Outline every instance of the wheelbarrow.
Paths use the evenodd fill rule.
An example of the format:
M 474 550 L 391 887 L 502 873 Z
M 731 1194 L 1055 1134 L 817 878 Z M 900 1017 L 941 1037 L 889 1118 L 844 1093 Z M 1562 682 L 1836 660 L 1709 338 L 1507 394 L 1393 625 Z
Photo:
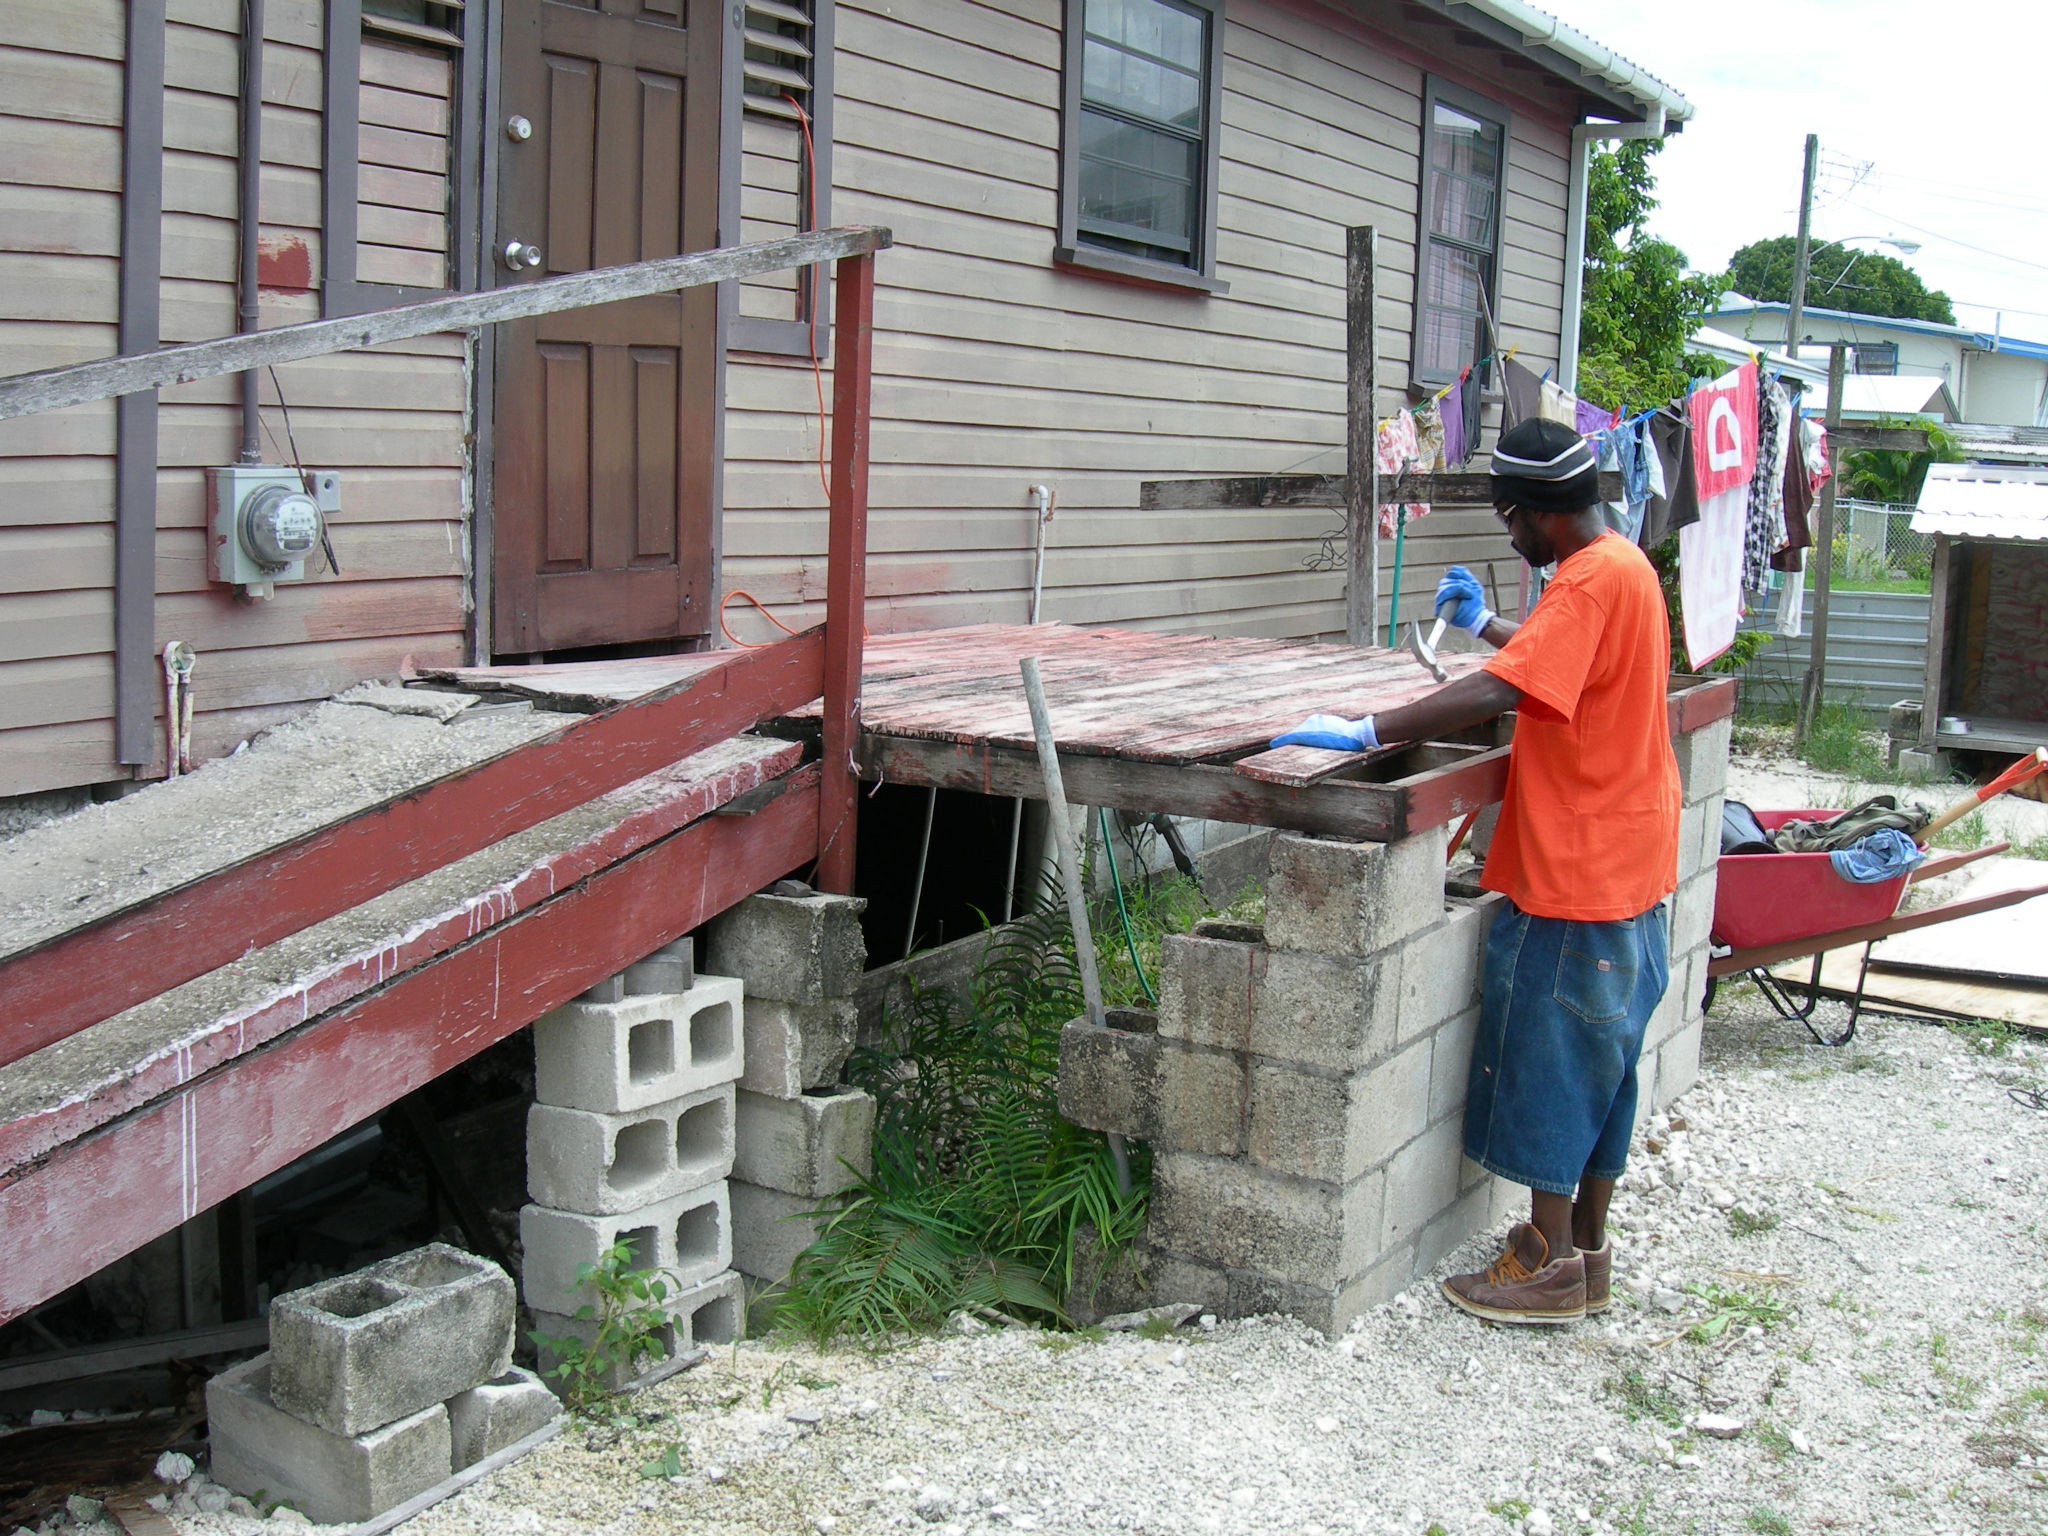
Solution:
M 2010 849 L 2005 841 L 1974 850 L 1933 855 L 1909 872 L 1881 882 L 1859 885 L 1835 873 L 1828 853 L 1723 854 L 1719 861 L 1711 937 L 1729 952 L 1709 958 L 1707 1006 L 1721 977 L 1746 973 L 1782 1018 L 1799 1021 L 1819 1044 L 1841 1047 L 1853 1038 L 1862 1005 L 1872 946 L 1886 937 L 1997 909 L 2048 893 L 2048 885 L 1992 893 L 1908 913 L 1897 910 L 1907 887 Z M 1833 1038 L 1814 1028 L 1812 1017 L 1821 995 L 1820 977 L 1826 951 L 1862 945 L 1847 1027 Z M 1760 825 L 1768 832 L 1795 818 L 1824 818 L 1839 812 L 1803 809 L 1753 812 Z M 1805 983 L 1786 982 L 1768 968 L 1811 955 L 1812 971 Z

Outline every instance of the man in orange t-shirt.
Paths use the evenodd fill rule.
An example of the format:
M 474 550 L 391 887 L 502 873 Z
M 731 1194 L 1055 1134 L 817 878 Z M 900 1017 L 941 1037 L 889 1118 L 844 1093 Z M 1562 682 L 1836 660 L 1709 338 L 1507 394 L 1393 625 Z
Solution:
M 1484 668 L 1412 704 L 1355 722 L 1320 715 L 1278 741 L 1355 748 L 1428 738 L 1513 710 L 1518 714 L 1505 794 L 1481 883 L 1509 897 L 1487 935 L 1482 1013 L 1468 1080 L 1464 1152 L 1494 1173 L 1531 1188 L 1531 1220 L 1512 1229 L 1505 1252 L 1490 1268 L 1444 1281 L 1451 1303 L 1488 1319 L 1519 1323 L 1565 1323 L 1608 1306 L 1612 1262 L 1604 1225 L 1615 1181 L 1623 1170 L 1636 1104 L 1636 1066 L 1645 1028 L 1668 980 L 1666 897 L 1675 889 L 1680 787 L 1665 714 L 1670 632 L 1656 573 L 1633 543 L 1605 529 L 1597 505 L 1597 466 L 1589 445 L 1567 426 L 1535 419 L 1503 433 L 1492 460 L 1494 502 L 1516 550 L 1531 566 L 1557 565 L 1557 575 L 1519 626 L 1488 611 L 1477 579 L 1454 566 L 1438 588 L 1437 610 L 1499 651 Z

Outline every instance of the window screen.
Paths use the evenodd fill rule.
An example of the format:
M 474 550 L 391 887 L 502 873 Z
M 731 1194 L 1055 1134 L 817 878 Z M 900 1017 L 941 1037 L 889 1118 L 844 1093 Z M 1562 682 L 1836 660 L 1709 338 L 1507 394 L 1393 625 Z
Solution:
M 1203 265 L 1203 180 L 1206 164 L 1212 12 L 1177 0 L 1084 0 L 1078 147 L 1078 238 L 1090 245 L 1198 269 Z
M 1506 133 L 1504 122 L 1486 114 L 1481 103 L 1451 99 L 1439 88 L 1428 97 L 1429 128 L 1424 182 L 1423 245 L 1414 371 L 1418 380 L 1448 381 L 1485 354 L 1486 321 L 1495 290 Z

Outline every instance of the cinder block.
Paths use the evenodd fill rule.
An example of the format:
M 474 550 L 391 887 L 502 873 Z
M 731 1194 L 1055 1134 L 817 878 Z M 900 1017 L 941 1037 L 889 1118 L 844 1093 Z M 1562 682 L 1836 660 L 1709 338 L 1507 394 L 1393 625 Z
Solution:
M 1950 781 L 1953 769 L 1953 759 L 1948 751 L 1941 749 L 1906 748 L 1897 753 L 1897 766 L 1901 775 L 1909 779 L 1916 778 L 1938 784 Z
M 697 1347 L 728 1343 L 741 1336 L 745 1315 L 745 1282 L 740 1274 L 730 1271 L 667 1298 L 662 1304 L 667 1315 L 654 1334 L 660 1349 L 636 1360 L 617 1363 L 600 1378 L 606 1390 L 616 1392 L 660 1364 Z M 533 1334 L 552 1339 L 572 1339 L 587 1346 L 595 1341 L 599 1325 L 596 1321 L 535 1310 Z M 545 1377 L 559 1365 L 562 1357 L 551 1347 L 537 1345 L 538 1367 Z
M 406 1417 L 502 1373 L 509 1367 L 516 1301 L 512 1280 L 496 1265 L 438 1242 L 277 1298 L 270 1309 L 270 1396 L 280 1409 L 337 1436 L 359 1435 Z
M 1431 1049 L 1428 1120 L 1432 1124 L 1448 1116 L 1461 1115 L 1467 1095 L 1471 1055 L 1482 1010 L 1474 1006 L 1455 1016 L 1440 1028 L 1432 1038 Z
M 1697 874 L 1680 884 L 1672 899 L 1670 914 L 1669 953 L 1682 957 L 1705 944 L 1708 940 L 1712 923 L 1716 884 L 1714 874 Z
M 515 1366 L 502 1375 L 450 1398 L 446 1404 L 452 1443 L 453 1467 L 458 1471 L 495 1454 L 549 1424 L 563 1412 L 561 1403 L 536 1374 Z
M 1397 1038 L 1404 1044 L 1432 1030 L 1447 1019 L 1475 1005 L 1480 999 L 1483 948 L 1499 903 L 1453 903 L 1442 926 L 1423 931 L 1407 941 L 1401 959 L 1401 985 Z
M 1652 1051 L 1683 1025 L 1685 979 L 1688 968 L 1684 960 L 1674 960 L 1671 969 L 1671 979 L 1646 1024 L 1642 1047 L 1645 1052 Z
M 1421 1274 L 1431 1269 L 1455 1248 L 1491 1224 L 1491 1190 L 1483 1183 L 1473 1183 L 1464 1189 L 1449 1207 L 1439 1213 L 1423 1230 L 1416 1242 L 1414 1274 Z
M 1639 1112 L 1667 1107 L 1691 1088 L 1698 1079 L 1701 1029 L 1695 1026 L 1681 1029 L 1658 1048 L 1655 1102 L 1645 1103 L 1639 1099 Z
M 1087 1128 L 1121 1133 L 1152 1143 L 1157 1148 L 1231 1154 L 1243 1149 L 1246 1088 L 1244 1059 L 1239 1053 L 1205 1049 L 1181 1040 L 1162 1039 L 1154 1031 L 1096 1027 L 1082 1018 L 1066 1025 L 1062 1030 L 1059 1081 L 1060 1107 L 1063 1117 Z
M 1229 1288 L 1222 1315 L 1236 1317 L 1284 1313 L 1330 1337 L 1343 1333 L 1354 1319 L 1400 1287 L 1383 1290 L 1379 1276 L 1391 1267 L 1398 1267 L 1405 1273 L 1405 1262 L 1392 1266 L 1382 1262 L 1361 1275 L 1338 1283 L 1313 1285 L 1286 1281 L 1248 1271 L 1228 1271 Z
M 601 1215 L 567 1212 L 529 1204 L 521 1210 L 521 1234 L 524 1250 L 523 1292 L 530 1308 L 573 1315 L 581 1306 L 598 1302 L 594 1287 L 577 1279 L 580 1266 L 597 1263 L 612 1244 L 625 1241 L 631 1253 L 629 1268 L 657 1270 L 673 1289 L 688 1288 L 731 1267 L 732 1230 L 727 1183 L 720 1181 L 628 1212 Z
M 211 1478 L 238 1493 L 292 1504 L 317 1524 L 367 1521 L 444 1480 L 453 1472 L 448 1411 L 438 1403 L 359 1437 L 342 1437 L 305 1422 L 275 1406 L 270 1393 L 272 1356 L 267 1352 L 211 1378 L 206 1387 Z
M 555 1209 L 599 1215 L 629 1211 L 726 1177 L 733 1165 L 735 1144 L 734 1087 L 728 1083 L 640 1111 L 609 1114 L 537 1103 L 529 1109 L 527 1132 L 528 1191 L 535 1203 Z
M 714 973 L 742 977 L 749 997 L 810 1004 L 852 996 L 864 970 L 866 954 L 859 918 L 866 904 L 862 899 L 827 895 L 783 896 L 751 895 L 712 922 L 707 933 L 706 964 Z
M 1445 1119 L 1403 1147 L 1387 1165 L 1380 1247 L 1385 1250 L 1415 1239 L 1459 1200 L 1462 1168 L 1462 1123 Z
M 1397 947 L 1373 959 L 1346 958 L 1308 952 L 1275 950 L 1269 953 L 1264 981 L 1253 999 L 1251 1050 L 1256 1056 L 1343 1071 L 1366 1066 L 1394 1048 L 1398 1030 L 1403 951 Z
M 1698 730 L 1675 736 L 1672 743 L 1681 778 L 1685 804 L 1697 804 L 1725 790 L 1728 755 L 1732 732 L 1733 717 L 1724 717 Z
M 1301 1179 L 1238 1160 L 1169 1151 L 1155 1155 L 1148 1241 L 1200 1261 L 1309 1285 L 1336 1285 L 1363 1272 L 1372 1260 L 1380 1218 L 1382 1176 L 1376 1172 L 1344 1185 Z
M 1676 865 L 1678 879 L 1682 881 L 1697 871 L 1707 804 L 1686 805 L 1680 812 Z
M 824 1224 L 811 1216 L 824 1203 L 737 1180 L 730 1183 L 733 1218 L 733 1269 L 753 1279 L 771 1283 L 784 1280 L 798 1255 L 816 1239 Z
M 576 1001 L 591 1003 L 616 1003 L 635 995 L 686 992 L 695 978 L 692 940 L 681 938 L 581 993 Z
M 808 1089 L 836 1084 L 854 1045 L 858 1028 L 858 1004 L 852 999 L 830 999 L 816 1003 L 798 1003 L 748 996 L 745 1007 L 745 1070 L 740 1079 L 743 1089 L 792 1100 Z
M 684 993 L 629 996 L 614 1004 L 572 1003 L 541 1018 L 534 1026 L 537 1099 L 542 1103 L 609 1114 L 644 1110 L 739 1078 L 744 1068 L 742 984 L 733 977 L 701 977 Z
M 1257 940 L 1222 937 L 1199 931 L 1191 935 L 1170 934 L 1162 937 L 1159 964 L 1159 1031 L 1162 1036 L 1227 1050 L 1249 1050 L 1254 1002 L 1266 974 L 1266 953 L 1261 930 Z
M 1274 950 L 1307 950 L 1325 954 L 1367 957 L 1441 920 L 1444 910 L 1444 875 L 1448 830 L 1439 826 L 1391 843 L 1349 843 L 1286 832 L 1276 839 L 1272 849 L 1266 917 L 1266 939 Z
M 737 1101 L 735 1177 L 749 1183 L 817 1200 L 846 1188 L 871 1171 L 875 1101 L 860 1089 L 818 1089 L 791 1100 L 740 1090 Z

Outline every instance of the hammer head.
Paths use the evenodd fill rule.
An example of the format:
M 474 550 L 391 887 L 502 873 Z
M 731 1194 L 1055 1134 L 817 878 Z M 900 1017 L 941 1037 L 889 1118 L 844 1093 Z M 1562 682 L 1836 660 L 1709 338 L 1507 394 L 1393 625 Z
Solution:
M 1408 647 L 1416 658 L 1438 683 L 1448 682 L 1448 674 L 1437 658 L 1433 642 L 1440 636 L 1444 621 L 1438 620 L 1430 639 L 1425 640 L 1419 621 L 1411 624 L 1408 640 Z

